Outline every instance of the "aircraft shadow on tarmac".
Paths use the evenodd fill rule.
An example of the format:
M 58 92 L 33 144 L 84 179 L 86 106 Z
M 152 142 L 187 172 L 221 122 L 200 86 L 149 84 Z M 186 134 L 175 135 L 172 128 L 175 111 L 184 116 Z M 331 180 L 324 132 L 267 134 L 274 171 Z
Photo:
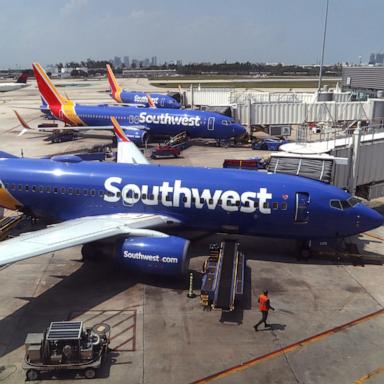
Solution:
M 145 276 L 130 272 L 115 263 L 99 261 L 86 261 L 76 271 L 67 276 L 60 276 L 50 273 L 50 277 L 63 279 L 55 285 L 36 297 L 21 297 L 27 304 L 0 320 L 0 349 L 2 357 L 23 345 L 28 332 L 42 332 L 53 321 L 69 320 L 70 315 L 73 311 L 78 315 L 83 314 L 139 283 L 173 289 L 184 293 L 187 288 L 186 280 Z M 106 366 L 113 364 L 118 353 L 113 351 Z M 124 310 L 134 309 L 134 305 L 128 306 Z M 108 369 L 105 368 L 104 374 L 108 376 Z

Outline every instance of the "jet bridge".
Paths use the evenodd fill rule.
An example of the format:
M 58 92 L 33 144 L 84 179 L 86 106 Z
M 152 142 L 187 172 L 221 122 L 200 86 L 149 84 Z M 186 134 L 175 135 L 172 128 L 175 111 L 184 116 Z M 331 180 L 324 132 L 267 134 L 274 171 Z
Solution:
M 239 249 L 239 242 L 235 240 L 223 240 L 220 245 L 214 244 L 210 245 L 210 255 L 205 264 L 204 273 L 201 290 L 201 301 L 202 305 L 209 308 L 218 309 L 225 311 L 230 311 L 234 310 L 236 301 L 240 300 L 243 294 L 244 286 L 245 262 L 245 256 Z

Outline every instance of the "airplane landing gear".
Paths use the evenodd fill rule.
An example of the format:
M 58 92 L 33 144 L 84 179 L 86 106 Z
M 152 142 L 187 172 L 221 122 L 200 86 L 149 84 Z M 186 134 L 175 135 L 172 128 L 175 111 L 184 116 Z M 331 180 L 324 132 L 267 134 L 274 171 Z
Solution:
M 302 260 L 307 261 L 310 259 L 311 255 L 311 240 L 297 240 L 296 246 L 297 250 L 297 259 L 298 261 Z

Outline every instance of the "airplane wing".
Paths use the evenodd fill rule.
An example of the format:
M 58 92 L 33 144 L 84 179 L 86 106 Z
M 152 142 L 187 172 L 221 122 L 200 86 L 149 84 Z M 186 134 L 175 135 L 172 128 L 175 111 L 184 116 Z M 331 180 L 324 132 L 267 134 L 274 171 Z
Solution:
M 166 216 L 151 214 L 114 214 L 112 215 L 90 216 L 72 220 L 49 226 L 44 229 L 26 233 L 12 239 L 6 240 L 0 243 L 0 265 L 4 265 L 48 253 L 98 240 L 120 235 L 152 237 L 166 237 L 167 235 L 161 232 L 150 229 L 162 225 L 168 225 L 180 223 L 179 221 Z

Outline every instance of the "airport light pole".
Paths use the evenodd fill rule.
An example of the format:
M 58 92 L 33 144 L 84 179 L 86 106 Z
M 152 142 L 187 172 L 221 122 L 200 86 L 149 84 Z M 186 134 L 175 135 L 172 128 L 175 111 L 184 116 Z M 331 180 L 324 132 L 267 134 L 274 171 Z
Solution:
M 318 92 L 320 92 L 321 88 L 322 78 L 322 73 L 324 61 L 324 57 L 325 45 L 326 38 L 327 26 L 328 12 L 329 0 L 327 0 L 326 4 L 326 8 L 324 25 L 324 29 L 322 45 L 322 50 L 320 67 L 319 74 L 318 88 Z

